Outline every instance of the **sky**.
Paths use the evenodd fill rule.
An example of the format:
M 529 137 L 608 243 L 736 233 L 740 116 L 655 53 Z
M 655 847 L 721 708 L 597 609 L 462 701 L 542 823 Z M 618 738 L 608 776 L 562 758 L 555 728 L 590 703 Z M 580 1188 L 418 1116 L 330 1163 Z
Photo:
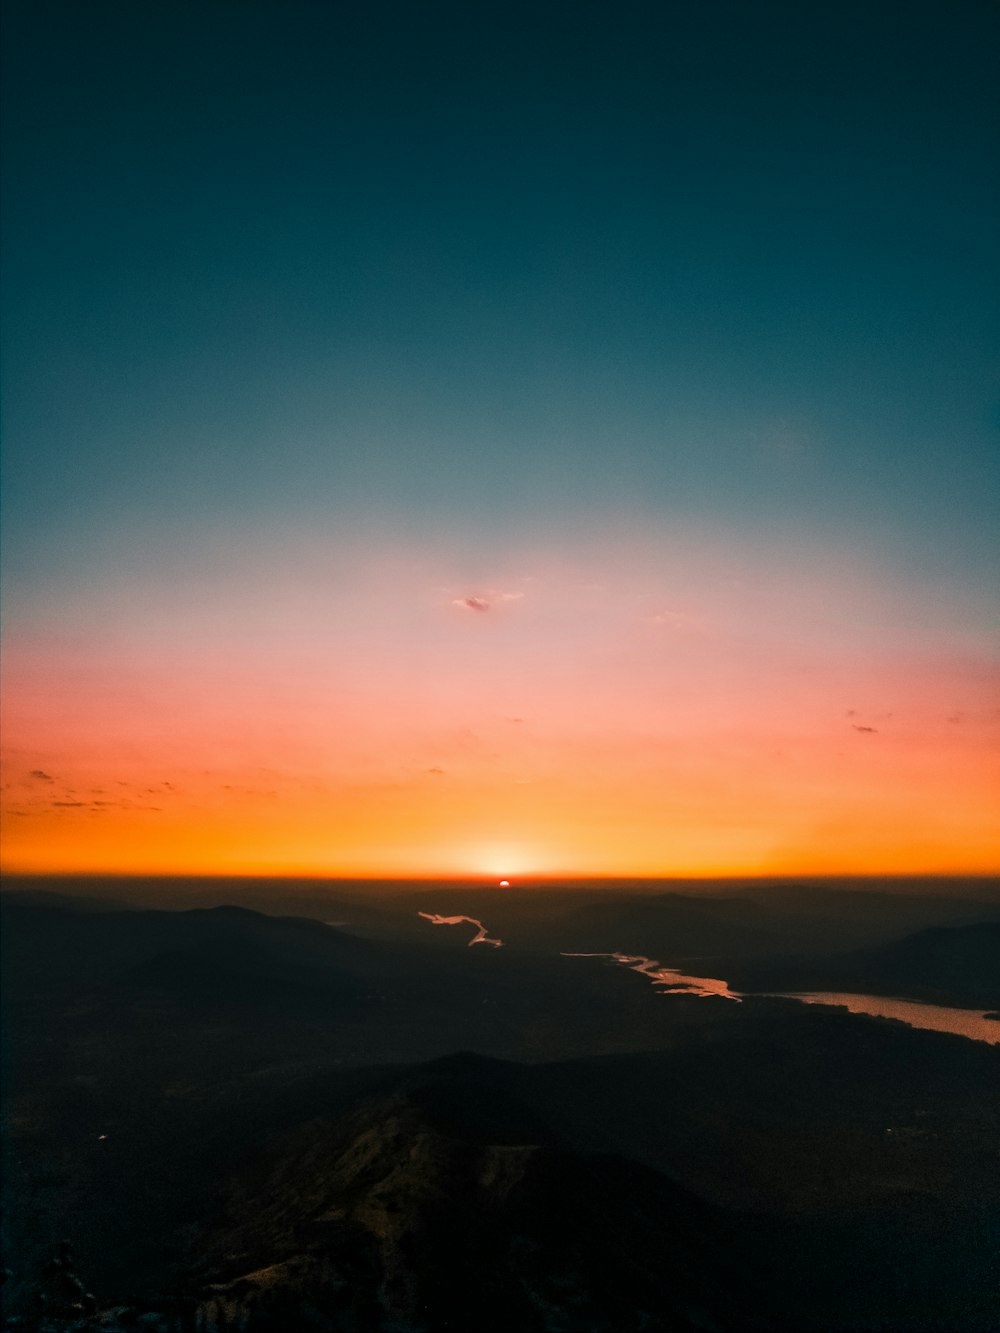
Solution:
M 975 873 L 998 869 L 998 388 L 1000 384 L 1000 104 L 993 67 L 1000 13 L 983 2 L 530 3 L 67 3 L 9 0 L 5 8 L 3 858 L 16 871 L 458 876 Z

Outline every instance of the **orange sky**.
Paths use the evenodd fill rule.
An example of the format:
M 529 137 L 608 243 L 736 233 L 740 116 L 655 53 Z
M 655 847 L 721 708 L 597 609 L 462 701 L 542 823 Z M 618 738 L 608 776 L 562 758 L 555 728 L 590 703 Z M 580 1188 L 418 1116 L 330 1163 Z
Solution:
M 9 608 L 4 673 L 4 864 L 15 871 L 501 876 L 980 872 L 997 869 L 997 699 L 985 611 L 944 587 L 928 589 L 845 551 L 732 546 L 687 533 L 554 553 L 523 550 L 493 569 L 402 549 L 378 558 L 315 538 L 279 559 L 245 549 L 203 564 L 128 573 L 81 598 Z

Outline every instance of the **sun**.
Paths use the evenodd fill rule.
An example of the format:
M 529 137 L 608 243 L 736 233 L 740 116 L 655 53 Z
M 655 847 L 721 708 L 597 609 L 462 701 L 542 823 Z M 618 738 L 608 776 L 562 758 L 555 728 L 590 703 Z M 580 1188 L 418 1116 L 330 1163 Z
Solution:
M 504 888 L 510 887 L 510 881 L 506 879 L 499 880 L 499 887 Z

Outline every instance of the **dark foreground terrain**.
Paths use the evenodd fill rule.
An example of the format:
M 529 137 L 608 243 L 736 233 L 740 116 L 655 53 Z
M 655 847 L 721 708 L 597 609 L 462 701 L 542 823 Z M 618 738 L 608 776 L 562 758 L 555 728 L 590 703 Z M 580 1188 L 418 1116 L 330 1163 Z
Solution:
M 865 979 L 869 989 L 950 1003 L 990 1002 L 1000 963 L 993 902 L 933 898 L 845 903 L 842 895 L 793 898 L 582 895 L 518 904 L 444 891 L 316 905 L 322 919 L 270 916 L 244 907 L 123 911 L 108 903 L 13 893 L 3 900 L 6 1322 L 9 1328 L 343 1330 L 388 1333 L 659 1330 L 985 1330 L 1000 1327 L 1000 1047 L 759 994 L 737 1001 L 662 993 L 644 977 L 599 959 L 563 957 L 560 950 L 640 950 L 689 969 L 696 950 L 744 970 L 747 989 L 781 975 Z M 473 928 L 432 926 L 416 910 L 473 915 L 504 936 L 504 947 L 466 946 Z

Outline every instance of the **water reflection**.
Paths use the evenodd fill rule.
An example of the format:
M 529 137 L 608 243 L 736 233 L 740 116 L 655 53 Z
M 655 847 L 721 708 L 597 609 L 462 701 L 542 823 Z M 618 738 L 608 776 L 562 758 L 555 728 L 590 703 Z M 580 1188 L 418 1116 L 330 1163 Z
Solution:
M 419 912 L 418 915 L 434 925 L 456 925 L 464 923 L 477 927 L 477 932 L 468 942 L 469 947 L 481 943 L 501 948 L 503 941 L 498 938 L 493 938 L 488 936 L 486 929 L 480 921 L 466 916 L 445 916 L 431 913 Z
M 949 1033 L 1000 1046 L 1000 1021 L 986 1017 L 986 1011 L 952 1008 L 903 999 L 857 994 L 820 992 L 780 993 L 774 997 L 845 1008 L 850 1012 L 898 1020 L 916 1028 Z M 642 955 L 635 955 L 622 952 L 580 952 L 562 951 L 560 956 L 578 958 L 603 958 L 645 976 L 664 994 L 680 994 L 703 997 L 715 996 L 738 1002 L 744 998 L 721 979 L 689 975 Z M 500 948 L 504 941 L 489 936 L 482 921 L 463 915 L 447 916 L 419 911 L 419 916 L 434 925 L 454 925 L 467 924 L 476 928 L 467 945 L 485 944 Z
M 985 1017 L 985 1011 L 958 1009 L 887 997 L 857 994 L 817 992 L 786 994 L 780 998 L 792 998 L 806 1003 L 845 1007 L 851 1012 L 898 1020 L 916 1028 L 951 1033 L 992 1044 L 1000 1044 L 1000 1022 Z
M 662 988 L 662 993 L 679 993 L 701 996 L 717 996 L 739 1002 L 742 997 L 731 991 L 724 980 L 686 975 L 678 970 L 664 967 L 659 962 L 640 955 L 632 955 L 617 952 L 585 953 L 563 952 L 562 957 L 595 957 L 611 959 L 615 962 L 647 977 L 658 987 Z

